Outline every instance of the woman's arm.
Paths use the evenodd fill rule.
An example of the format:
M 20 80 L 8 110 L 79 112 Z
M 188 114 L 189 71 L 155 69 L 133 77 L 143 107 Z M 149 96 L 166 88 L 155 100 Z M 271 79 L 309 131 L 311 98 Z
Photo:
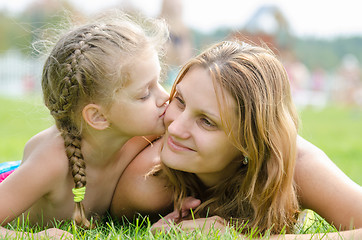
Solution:
M 295 180 L 299 197 L 303 208 L 311 209 L 316 212 L 332 224 L 339 228 L 343 229 L 362 228 L 362 188 L 345 175 L 328 157 L 325 153 L 318 148 L 301 137 L 298 137 L 298 154 L 295 172 Z
M 171 219 L 171 215 L 174 213 L 171 213 L 169 218 L 167 215 L 165 218 L 160 220 L 152 226 L 152 232 L 168 232 L 172 229 L 178 230 L 181 229 L 184 231 L 202 230 L 200 231 L 207 233 L 214 231 L 217 231 L 219 235 L 225 233 L 228 225 L 227 221 L 217 216 L 206 218 L 200 218 L 192 220 L 184 220 L 179 223 L 175 225 Z M 262 238 L 252 237 L 256 240 L 259 239 L 282 240 L 317 240 L 322 239 L 335 240 L 358 239 L 362 239 L 362 229 L 357 229 L 346 231 L 325 233 L 307 234 L 291 234 L 271 235 L 270 237 Z M 241 235 L 240 239 L 251 239 L 250 236 Z
M 358 229 L 354 230 L 345 231 L 337 232 L 326 233 L 310 234 L 294 234 L 278 235 L 274 235 L 269 238 L 271 240 L 318 240 L 322 239 L 331 240 L 353 240 L 362 239 L 362 229 Z

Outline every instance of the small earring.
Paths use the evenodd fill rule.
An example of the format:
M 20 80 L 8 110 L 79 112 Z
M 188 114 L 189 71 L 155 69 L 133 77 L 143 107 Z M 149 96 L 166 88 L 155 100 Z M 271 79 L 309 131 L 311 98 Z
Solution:
M 245 155 L 244 158 L 242 162 L 245 166 L 246 165 L 248 164 L 248 159 Z

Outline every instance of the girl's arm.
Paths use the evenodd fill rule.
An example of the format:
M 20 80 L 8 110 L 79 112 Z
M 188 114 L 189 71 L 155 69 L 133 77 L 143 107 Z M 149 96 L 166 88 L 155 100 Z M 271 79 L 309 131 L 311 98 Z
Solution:
M 295 172 L 295 180 L 299 197 L 302 207 L 310 209 L 316 212 L 324 218 L 330 223 L 341 229 L 362 228 L 362 188 L 345 175 L 326 155 L 324 152 L 304 139 L 299 137 L 297 142 L 298 146 L 298 155 Z
M 184 220 L 179 223 L 175 225 L 172 220 L 171 213 L 170 216 L 166 216 L 160 220 L 152 226 L 152 232 L 167 232 L 181 229 L 182 230 L 187 231 L 200 230 L 205 233 L 216 231 L 220 234 L 225 234 L 227 227 L 227 221 L 217 216 L 206 218 L 200 218 L 192 220 Z M 260 238 L 254 237 L 252 239 L 259 239 L 282 240 L 316 240 L 323 239 L 334 240 L 357 239 L 362 239 L 362 229 L 358 229 L 346 231 L 325 233 L 307 234 L 298 234 L 272 235 L 268 237 L 264 237 Z M 246 236 L 242 235 L 240 239 L 250 239 L 250 236 Z
M 36 138 L 34 138 L 28 142 L 24 150 L 24 159 L 21 165 L 0 184 L 0 225 L 3 226 L 26 211 L 35 203 L 46 195 L 54 190 L 62 180 L 64 182 L 69 171 L 68 161 L 63 161 L 58 155 L 60 151 L 54 147 L 52 143 L 45 144 L 47 143 L 40 144 Z
M 56 239 L 74 239 L 74 236 L 70 233 L 66 231 L 59 229 L 55 228 L 51 228 L 40 232 L 39 233 L 19 232 L 10 230 L 0 226 L 0 238 L 3 239 L 39 239 L 45 238 Z

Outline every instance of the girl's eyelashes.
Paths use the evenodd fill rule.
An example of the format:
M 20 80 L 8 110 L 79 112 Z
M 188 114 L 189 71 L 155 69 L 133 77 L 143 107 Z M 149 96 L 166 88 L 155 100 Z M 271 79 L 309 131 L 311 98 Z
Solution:
M 147 100 L 150 96 L 150 91 L 148 91 L 147 94 L 146 94 L 142 97 L 140 97 L 140 100 Z

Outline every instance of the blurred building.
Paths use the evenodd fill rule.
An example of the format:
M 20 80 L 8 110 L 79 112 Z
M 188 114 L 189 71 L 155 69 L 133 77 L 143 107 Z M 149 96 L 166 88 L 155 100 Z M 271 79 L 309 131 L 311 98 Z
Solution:
M 259 8 L 252 16 L 242 29 L 231 33 L 230 38 L 236 38 L 243 41 L 270 48 L 281 60 L 288 74 L 289 80 L 290 80 L 291 90 L 295 104 L 299 107 L 303 107 L 312 105 L 319 108 L 323 107 L 327 104 L 328 94 L 323 85 L 325 78 L 321 70 L 312 74 L 305 64 L 299 60 L 294 51 L 294 45 L 295 41 L 287 19 L 279 8 L 273 5 L 266 5 Z
M 258 9 L 246 23 L 243 28 L 235 32 L 231 33 L 231 38 L 237 38 L 237 39 L 259 45 L 267 45 L 271 50 L 276 50 L 278 55 L 283 56 L 292 54 L 293 44 L 293 37 L 290 31 L 290 27 L 288 21 L 282 12 L 279 8 L 273 5 L 264 5 Z

